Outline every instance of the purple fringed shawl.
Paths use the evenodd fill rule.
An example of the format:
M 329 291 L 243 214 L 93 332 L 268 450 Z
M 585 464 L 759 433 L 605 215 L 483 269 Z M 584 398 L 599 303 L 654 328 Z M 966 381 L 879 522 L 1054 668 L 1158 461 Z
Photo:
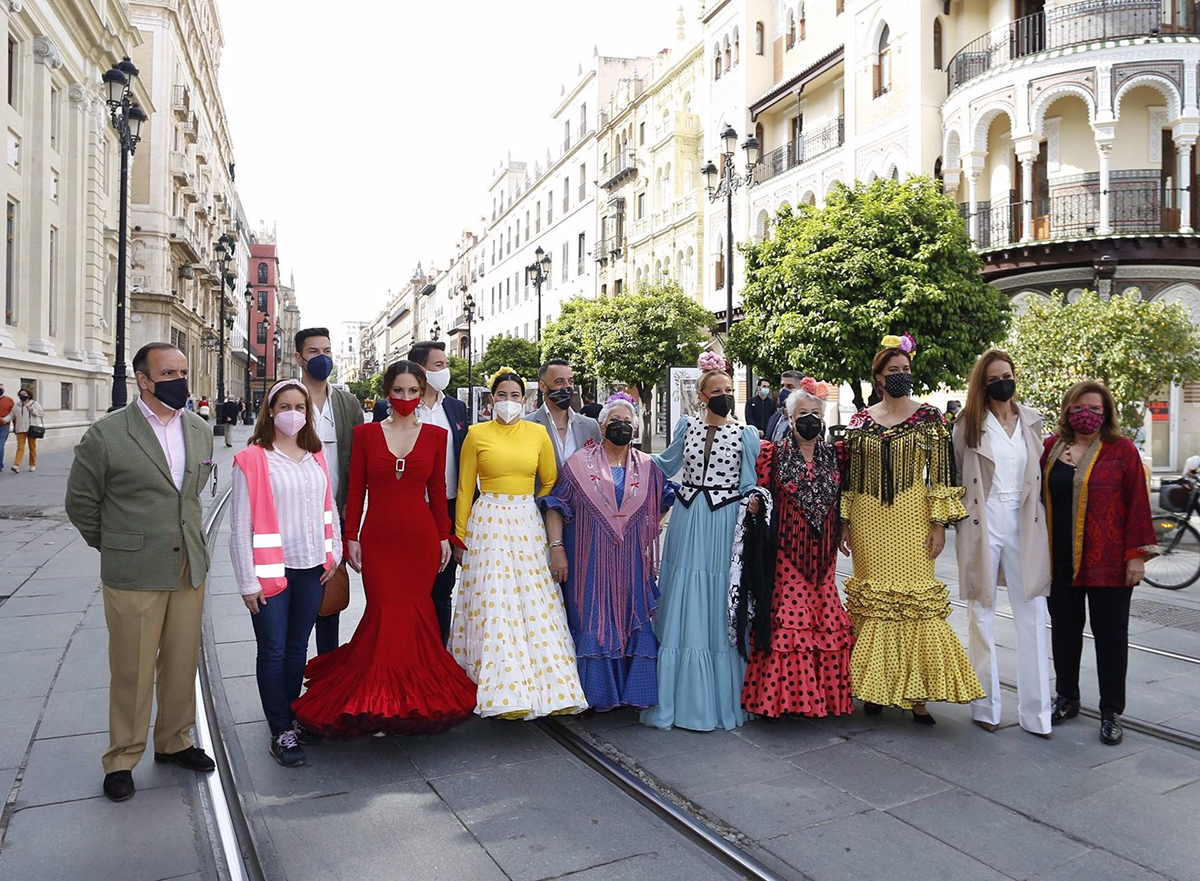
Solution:
M 646 621 L 651 613 L 653 592 L 648 585 L 634 585 L 640 556 L 642 577 L 648 580 L 657 575 L 659 564 L 659 523 L 662 505 L 663 477 L 648 455 L 629 448 L 622 505 L 617 504 L 614 483 L 602 444 L 576 452 L 568 461 L 562 477 L 575 485 L 571 487 L 574 528 L 573 593 L 576 610 L 589 609 L 584 600 L 589 568 L 594 562 L 593 599 L 585 625 L 602 646 L 617 645 L 623 652 L 636 620 Z

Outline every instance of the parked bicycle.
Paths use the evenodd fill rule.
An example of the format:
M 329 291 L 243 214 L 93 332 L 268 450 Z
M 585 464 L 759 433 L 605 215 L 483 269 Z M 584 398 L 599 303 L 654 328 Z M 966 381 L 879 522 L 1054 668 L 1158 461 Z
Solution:
M 1159 555 L 1146 561 L 1145 581 L 1151 585 L 1165 589 L 1176 590 L 1187 587 L 1200 578 L 1200 534 L 1190 521 L 1193 513 L 1200 513 L 1200 479 L 1185 476 L 1176 481 L 1162 484 L 1159 494 L 1159 505 L 1163 510 L 1153 519 L 1158 540 Z

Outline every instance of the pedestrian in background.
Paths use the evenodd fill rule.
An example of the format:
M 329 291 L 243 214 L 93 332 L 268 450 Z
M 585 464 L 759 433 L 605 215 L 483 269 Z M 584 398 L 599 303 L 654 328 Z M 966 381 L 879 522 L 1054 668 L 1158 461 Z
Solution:
M 1050 562 L 1046 519 L 1041 494 L 1040 456 L 1042 451 L 1043 419 L 1037 411 L 1016 403 L 1017 377 L 1011 357 L 1000 349 L 990 349 L 980 357 L 969 376 L 966 403 L 953 427 L 954 450 L 965 493 L 967 517 L 957 522 L 955 547 L 959 572 L 960 598 L 969 602 L 969 659 L 988 696 L 972 702 L 972 720 L 987 731 L 996 731 L 1001 721 L 1001 691 L 994 633 L 998 584 L 1006 585 L 1016 635 L 1018 723 L 1024 730 L 1048 738 L 1051 733 L 1051 701 L 1047 629 Z
M 866 715 L 878 715 L 886 705 L 911 710 L 914 723 L 928 726 L 936 723 L 926 708 L 927 700 L 966 703 L 985 695 L 963 649 L 946 620 L 950 612 L 947 587 L 935 577 L 934 562 L 944 548 L 946 528 L 967 515 L 962 503 L 963 488 L 956 484 L 950 431 L 938 409 L 911 399 L 913 383 L 911 365 L 916 346 L 910 335 L 885 337 L 871 367 L 880 402 L 857 413 L 847 427 L 845 442 L 850 474 L 841 494 L 842 553 L 852 555 L 854 575 L 845 582 L 847 608 L 856 632 L 850 671 L 854 695 L 864 702 Z
M 580 410 L 581 415 L 593 419 L 597 419 L 602 411 L 603 407 L 596 400 L 596 395 L 589 389 L 585 389 L 582 394 L 583 405 Z
M 15 406 L 14 399 L 6 394 L 2 383 L 0 383 L 0 473 L 4 468 L 4 449 L 15 418 L 14 410 Z
M 306 764 L 306 756 L 298 738 L 291 707 L 301 692 L 309 642 L 323 597 L 323 584 L 333 575 L 342 558 L 340 522 L 335 509 L 325 453 L 315 432 L 310 397 L 300 380 L 290 379 L 276 383 L 267 395 L 248 446 L 235 455 L 232 486 L 230 554 L 239 591 L 250 613 L 257 643 L 256 678 L 261 701 L 270 731 L 269 753 L 283 766 L 293 767 Z
M 105 617 L 109 633 L 109 747 L 103 756 L 104 792 L 113 801 L 125 801 L 135 793 L 132 771 L 145 750 L 152 706 L 157 705 L 154 726 L 155 762 L 170 762 L 197 772 L 211 772 L 216 765 L 194 744 L 195 690 L 206 574 L 209 566 L 200 495 L 212 476 L 212 433 L 198 416 L 186 411 L 188 365 L 185 355 L 171 344 L 160 342 L 143 345 L 132 362 L 139 395 L 129 406 L 97 419 L 76 446 L 64 503 L 69 518 L 89 546 L 99 550 Z
M 374 404 L 372 410 L 372 422 L 376 423 L 381 422 L 388 418 L 391 411 L 386 396 L 381 396 Z
M 653 460 L 669 479 L 682 471 L 680 488 L 667 530 L 659 583 L 661 594 L 655 630 L 659 640 L 659 705 L 641 712 L 642 723 L 665 730 L 674 726 L 705 732 L 719 727 L 730 730 L 743 724 L 745 716 L 740 703 L 746 665 L 728 639 L 727 609 L 734 530 L 741 497 L 756 485 L 755 464 L 761 449 L 757 430 L 740 425 L 730 417 L 734 410 L 733 383 L 728 364 L 719 356 L 705 352 L 696 364 L 702 371 L 696 387 L 703 413 L 700 418 L 684 416 L 675 427 L 672 444 Z
M 211 413 L 211 406 L 206 396 L 202 396 L 198 402 L 196 411 L 205 421 L 209 420 Z
M 830 390 L 828 384 L 807 377 L 789 395 L 785 406 L 790 432 L 780 443 L 764 442 L 757 464 L 758 483 L 771 494 L 777 553 L 769 563 L 774 579 L 770 603 L 755 610 L 754 618 L 764 626 L 752 628 L 753 641 L 741 699 L 745 711 L 773 720 L 787 714 L 819 717 L 853 713 L 850 672 L 853 637 L 851 622 L 837 593 L 836 568 L 840 528 L 839 510 L 841 471 L 837 448 L 826 440 L 823 414 Z M 762 504 L 757 495 L 749 499 L 748 512 L 757 514 Z
M 662 472 L 649 456 L 631 446 L 638 411 L 629 395 L 620 392 L 608 399 L 598 418 L 605 442 L 586 446 L 570 457 L 551 494 L 539 500 L 545 511 L 552 578 L 563 585 L 568 624 L 575 646 L 579 675 L 588 704 L 599 712 L 622 706 L 646 708 L 657 704 L 657 641 L 650 622 L 657 606 L 658 590 L 656 584 L 661 517 L 675 499 Z
M 362 407 L 355 396 L 330 384 L 327 379 L 333 371 L 332 347 L 329 329 L 322 327 L 300 329 L 294 336 L 295 364 L 302 369 L 301 380 L 309 393 L 315 430 L 325 453 L 334 499 L 340 515 L 344 517 L 354 428 L 364 420 Z M 324 654 L 338 647 L 340 640 L 339 630 L 340 612 L 318 617 L 316 628 L 316 646 L 318 654 Z
M 529 720 L 552 714 L 578 713 L 587 708 L 561 594 L 548 568 L 546 531 L 535 501 L 535 484 L 540 484 L 539 497 L 549 493 L 557 480 L 554 443 L 544 426 L 520 418 L 526 395 L 524 381 L 510 368 L 501 368 L 490 381 L 495 420 L 470 427 L 460 459 L 456 534 L 465 547 L 461 584 L 453 617 L 450 647 L 454 657 L 478 686 L 476 713 L 482 716 Z
M 34 399 L 31 389 L 23 388 L 18 391 L 18 402 L 13 413 L 14 430 L 17 436 L 17 448 L 12 471 L 18 474 L 27 446 L 29 451 L 29 472 L 36 472 L 38 439 L 44 436 L 44 407 Z
M 765 438 L 774 442 L 782 441 L 792 430 L 785 412 L 785 403 L 789 395 L 798 388 L 804 377 L 800 371 L 790 370 L 784 372 L 781 376 L 780 389 L 777 395 L 777 406 L 769 418 L 765 430 Z
M 220 419 L 223 426 L 224 439 L 226 447 L 232 447 L 233 429 L 237 422 L 242 409 L 238 401 L 230 395 L 220 406 Z
M 417 414 L 420 421 L 438 426 L 446 431 L 445 492 L 449 522 L 455 522 L 459 462 L 468 427 L 467 405 L 443 393 L 450 383 L 451 376 L 444 342 L 428 341 L 415 344 L 409 351 L 408 359 L 425 370 L 425 386 Z M 451 561 L 435 575 L 431 589 L 443 645 L 449 641 L 453 593 L 462 556 L 461 548 L 453 547 Z
M 1041 462 L 1051 561 L 1052 582 L 1049 599 L 1056 692 L 1051 719 L 1054 725 L 1078 715 L 1080 707 L 1079 672 L 1087 604 L 1095 647 L 1100 700 L 1102 743 L 1115 746 L 1124 738 L 1120 718 L 1124 710 L 1128 647 L 1128 623 L 1132 591 L 1145 575 L 1145 560 L 1158 552 L 1140 452 L 1119 430 L 1113 397 L 1103 382 L 1085 381 L 1072 386 L 1065 394 L 1055 434 L 1045 441 Z
M 766 436 L 766 430 L 771 417 L 778 409 L 776 402 L 771 393 L 771 387 L 769 379 L 763 377 L 759 382 L 756 393 L 745 405 L 745 412 L 746 424 L 758 431 L 760 438 Z

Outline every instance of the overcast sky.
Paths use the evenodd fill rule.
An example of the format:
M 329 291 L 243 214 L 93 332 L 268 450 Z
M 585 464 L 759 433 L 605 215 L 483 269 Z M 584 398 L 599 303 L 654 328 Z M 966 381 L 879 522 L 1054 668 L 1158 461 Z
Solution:
M 406 282 L 418 260 L 446 265 L 462 228 L 478 226 L 491 173 L 510 150 L 515 160 L 541 158 L 558 130 L 549 123 L 563 83 L 574 84 L 580 62 L 589 63 L 596 45 L 602 54 L 621 56 L 651 55 L 675 42 L 679 0 L 472 0 L 419 2 L 345 1 L 340 7 L 304 0 L 218 0 L 226 44 L 220 68 L 220 86 L 233 140 L 239 193 L 251 224 L 276 222 L 284 274 L 293 271 L 304 324 L 337 327 L 343 320 L 370 320 L 385 303 L 387 291 Z M 698 2 L 685 0 L 686 13 L 694 20 Z

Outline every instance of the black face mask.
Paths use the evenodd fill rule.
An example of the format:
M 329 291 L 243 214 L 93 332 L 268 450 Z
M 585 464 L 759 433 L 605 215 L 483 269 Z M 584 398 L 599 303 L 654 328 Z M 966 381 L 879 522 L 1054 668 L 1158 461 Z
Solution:
M 888 395 L 894 398 L 903 398 L 910 395 L 913 387 L 913 378 L 911 374 L 907 373 L 895 373 L 886 375 L 884 381 L 884 389 Z
M 820 417 L 814 414 L 807 414 L 796 418 L 794 423 L 797 434 L 806 441 L 815 439 L 822 433 L 823 427 L 822 421 Z
M 633 427 L 632 423 L 620 421 L 614 421 L 608 423 L 605 429 L 605 438 L 614 445 L 621 446 L 625 446 L 631 443 L 633 435 Z
M 987 384 L 986 389 L 987 396 L 991 399 L 1000 402 L 1008 402 L 1015 394 L 1016 383 L 1015 379 L 999 379 Z
M 156 382 L 152 394 L 164 404 L 174 410 L 182 409 L 186 404 L 188 397 L 188 385 L 186 376 L 174 379 Z
M 546 397 L 560 409 L 568 409 L 571 403 L 573 395 L 573 388 L 560 388 L 547 393 Z
M 707 403 L 708 409 L 720 417 L 726 417 L 732 411 L 734 404 L 734 399 L 732 395 L 723 394 L 710 397 Z

